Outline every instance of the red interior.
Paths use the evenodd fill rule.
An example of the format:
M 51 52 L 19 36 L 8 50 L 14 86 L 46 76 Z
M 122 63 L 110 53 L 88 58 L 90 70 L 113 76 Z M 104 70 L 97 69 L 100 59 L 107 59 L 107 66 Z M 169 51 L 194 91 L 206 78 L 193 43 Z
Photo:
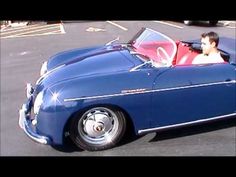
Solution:
M 160 61 L 160 59 L 157 54 L 157 48 L 160 47 L 164 48 L 169 55 L 171 54 L 174 49 L 173 50 L 173 45 L 169 42 L 145 42 L 147 43 L 142 43 L 142 45 L 136 46 L 134 47 L 136 47 L 136 51 L 147 56 L 151 58 L 155 61 Z
M 175 65 L 188 65 L 192 64 L 193 59 L 199 54 L 198 52 L 190 50 L 188 45 L 185 44 L 179 41 L 176 42 L 177 46 L 177 53 L 174 59 L 172 64 Z
M 142 45 L 136 46 L 136 51 L 151 58 L 155 61 L 159 61 L 162 60 L 158 57 L 157 53 L 157 49 L 158 47 L 162 47 L 169 55 L 169 57 L 172 53 L 174 49 L 173 50 L 173 45 L 169 42 L 148 42 L 146 43 L 142 43 Z M 193 61 L 193 60 L 199 53 L 196 51 L 191 50 L 188 45 L 180 41 L 176 41 L 177 49 L 177 51 L 172 62 L 173 65 L 191 65 Z

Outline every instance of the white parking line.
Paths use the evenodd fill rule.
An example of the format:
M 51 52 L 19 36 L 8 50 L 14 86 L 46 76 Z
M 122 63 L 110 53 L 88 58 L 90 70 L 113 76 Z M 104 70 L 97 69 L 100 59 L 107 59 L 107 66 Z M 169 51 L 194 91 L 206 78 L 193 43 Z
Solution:
M 21 30 L 23 30 L 27 28 L 27 29 L 33 27 L 39 26 L 41 24 L 37 24 L 33 25 L 29 25 L 18 27 L 9 27 L 11 28 L 8 27 L 0 32 L 6 32 L 14 31 L 18 30 L 16 31 Z
M 90 27 L 85 30 L 88 32 L 93 32 L 106 31 L 105 29 L 98 28 Z
M 1 37 L 1 39 L 8 38 L 12 38 L 27 37 L 42 36 L 46 35 L 57 34 L 64 34 L 60 32 L 62 31 L 60 30 L 54 30 L 56 31 L 46 32 L 48 33 L 35 34 L 29 35 L 31 34 L 27 35 L 19 35 L 21 36 L 14 35 L 3 37 Z
M 8 38 L 21 37 L 38 36 L 42 35 L 57 34 L 65 34 L 65 32 L 64 28 L 62 24 L 53 24 L 51 25 L 35 26 L 31 28 L 30 27 L 22 31 L 24 29 L 17 30 L 10 32 L 5 32 L 9 35 L 7 35 L 4 33 L 1 34 L 7 36 L 0 36 L 1 39 Z M 48 29 L 52 30 L 50 32 L 46 32 L 38 34 L 30 34 L 32 33 L 39 32 L 45 30 L 50 30 Z M 9 33 L 16 33 L 14 34 L 8 34 Z
M 58 26 L 54 26 L 52 27 L 46 28 L 35 30 L 30 31 L 21 33 L 18 33 L 14 35 L 10 35 L 13 36 L 19 36 L 32 33 L 46 30 L 51 29 L 58 28 Z M 9 35 L 9 37 L 10 37 L 10 36 Z
M 120 28 L 125 31 L 129 30 L 128 29 L 122 26 L 115 23 L 111 21 L 105 21 L 115 26 Z
M 169 23 L 161 21 L 153 21 L 161 24 L 163 24 L 177 28 L 182 29 L 183 27 Z
M 6 31 L 8 30 L 4 31 L 2 31 L 2 36 L 3 34 L 6 35 L 4 34 L 14 33 L 22 31 L 27 31 L 32 30 L 33 32 L 33 29 L 47 29 L 48 27 L 57 26 L 59 25 L 57 24 L 53 24 L 51 25 L 39 25 L 29 26 L 22 28 L 15 28 L 14 30 L 14 28 L 10 30 Z

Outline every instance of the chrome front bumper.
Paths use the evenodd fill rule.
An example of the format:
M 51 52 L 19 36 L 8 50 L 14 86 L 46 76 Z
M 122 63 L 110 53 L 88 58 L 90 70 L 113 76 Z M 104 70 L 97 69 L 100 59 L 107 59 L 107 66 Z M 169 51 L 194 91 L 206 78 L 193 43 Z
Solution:
M 28 136 L 35 141 L 42 144 L 51 144 L 51 142 L 50 138 L 39 134 L 34 131 L 33 128 L 32 120 L 30 116 L 31 108 L 31 102 L 32 98 L 31 95 L 28 95 L 29 91 L 30 90 L 28 89 L 33 89 L 29 87 L 29 88 L 27 86 L 27 96 L 28 98 L 27 103 L 23 104 L 21 109 L 19 111 L 19 126 L 23 129 L 27 136 Z

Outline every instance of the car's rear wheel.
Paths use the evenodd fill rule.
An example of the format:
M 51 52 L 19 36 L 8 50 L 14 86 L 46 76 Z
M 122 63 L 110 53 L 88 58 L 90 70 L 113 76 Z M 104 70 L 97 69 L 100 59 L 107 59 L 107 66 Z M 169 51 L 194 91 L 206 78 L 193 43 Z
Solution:
M 121 139 L 124 134 L 126 127 L 126 120 L 123 113 L 121 111 L 105 107 L 97 107 L 90 109 L 85 112 L 81 114 L 76 115 L 72 120 L 70 124 L 70 136 L 75 144 L 80 148 L 90 151 L 102 150 L 114 147 Z

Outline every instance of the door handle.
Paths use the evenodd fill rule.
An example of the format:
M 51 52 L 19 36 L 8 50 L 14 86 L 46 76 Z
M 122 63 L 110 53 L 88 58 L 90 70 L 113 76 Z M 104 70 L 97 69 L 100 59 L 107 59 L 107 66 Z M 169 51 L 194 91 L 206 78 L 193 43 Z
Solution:
M 226 85 L 229 86 L 235 83 L 236 83 L 236 81 L 231 79 L 226 79 L 225 82 Z
M 233 80 L 230 79 L 226 79 L 225 82 L 231 82 Z

